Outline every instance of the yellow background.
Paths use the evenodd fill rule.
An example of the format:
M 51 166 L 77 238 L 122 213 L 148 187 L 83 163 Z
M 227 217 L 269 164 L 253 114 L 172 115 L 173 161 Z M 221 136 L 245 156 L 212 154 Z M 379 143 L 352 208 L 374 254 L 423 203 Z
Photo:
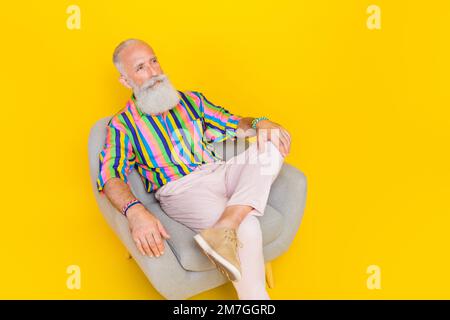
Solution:
M 2 114 L 2 211 L 0 227 L 1 258 L 0 269 L 0 298 L 111 298 L 162 299 L 133 261 L 125 259 L 125 250 L 103 219 L 94 199 L 88 171 L 87 139 L 90 128 L 100 118 L 111 115 L 123 107 L 130 93 L 120 85 L 111 61 L 112 51 L 118 42 L 129 37 L 143 38 L 153 46 L 163 68 L 179 90 L 201 90 L 212 102 L 225 106 L 237 114 L 252 116 L 266 115 L 287 128 L 293 136 L 292 150 L 286 161 L 301 169 L 308 177 L 308 198 L 302 225 L 289 251 L 273 262 L 275 288 L 268 291 L 273 299 L 358 298 L 382 299 L 401 298 L 450 298 L 449 213 L 450 68 L 450 1 L 445 1 L 172 1 L 11 1 L 2 3 L 0 21 L 2 36 L 1 62 Z M 199 295 L 193 299 L 236 298 L 233 286 L 229 283 Z M 368 30 L 366 8 L 372 4 L 380 5 L 382 30 Z M 373 263 L 381 268 L 381 290 L 367 290 L 367 267 Z M 68 30 L 66 8 L 73 3 L 81 8 L 81 30 Z M 66 267 L 75 264 L 81 267 L 81 290 L 68 290 Z

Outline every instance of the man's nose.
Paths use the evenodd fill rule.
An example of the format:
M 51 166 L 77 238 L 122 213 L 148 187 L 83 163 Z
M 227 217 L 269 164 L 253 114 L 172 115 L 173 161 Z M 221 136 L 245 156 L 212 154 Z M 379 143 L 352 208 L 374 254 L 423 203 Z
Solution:
M 152 77 L 155 76 L 159 75 L 159 70 L 157 66 L 153 65 L 151 63 L 148 65 L 148 69 Z

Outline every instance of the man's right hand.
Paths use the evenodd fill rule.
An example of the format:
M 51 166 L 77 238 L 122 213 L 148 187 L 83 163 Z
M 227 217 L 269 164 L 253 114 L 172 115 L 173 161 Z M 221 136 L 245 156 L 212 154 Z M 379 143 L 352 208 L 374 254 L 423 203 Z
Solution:
M 164 244 L 162 238 L 169 239 L 170 237 L 160 221 L 141 204 L 139 204 L 130 208 L 127 212 L 127 217 L 128 219 L 132 237 L 137 247 L 142 254 L 152 257 L 154 256 L 158 257 L 164 253 Z

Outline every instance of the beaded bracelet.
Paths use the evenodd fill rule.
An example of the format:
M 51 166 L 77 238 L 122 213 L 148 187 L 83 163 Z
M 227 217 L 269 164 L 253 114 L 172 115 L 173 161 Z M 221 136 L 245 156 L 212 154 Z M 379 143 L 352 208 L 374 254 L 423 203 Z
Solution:
M 137 204 L 138 204 L 142 203 L 136 198 L 131 200 L 122 208 L 122 210 L 121 211 L 124 216 L 127 216 L 127 212 L 129 208 Z
M 251 127 L 254 129 L 256 129 L 256 126 L 259 121 L 264 120 L 268 120 L 268 118 L 264 116 L 263 116 L 261 117 L 260 117 L 253 119 L 251 123 Z

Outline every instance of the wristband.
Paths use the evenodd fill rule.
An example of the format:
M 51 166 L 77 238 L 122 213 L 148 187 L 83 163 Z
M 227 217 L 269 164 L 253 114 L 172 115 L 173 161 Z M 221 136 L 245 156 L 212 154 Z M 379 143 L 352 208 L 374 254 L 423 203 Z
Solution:
M 254 129 L 256 129 L 256 126 L 259 121 L 264 120 L 270 120 L 267 117 L 263 116 L 261 117 L 260 117 L 253 119 L 251 123 L 251 127 Z
M 127 216 L 127 212 L 129 208 L 137 204 L 141 204 L 141 202 L 136 198 L 130 201 L 123 207 L 121 211 L 124 216 Z

